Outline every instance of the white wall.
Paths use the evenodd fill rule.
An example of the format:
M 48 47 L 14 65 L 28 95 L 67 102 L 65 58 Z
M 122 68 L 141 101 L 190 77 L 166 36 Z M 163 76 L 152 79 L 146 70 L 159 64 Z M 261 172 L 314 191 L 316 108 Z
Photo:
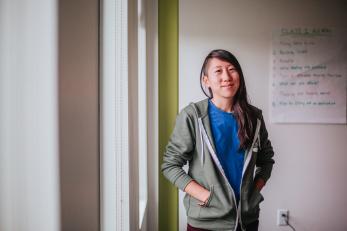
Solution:
M 57 75 L 57 2 L 53 0 L 32 0 L 28 1 L 14 0 L 0 0 L 0 7 L 0 231 L 55 231 L 60 230 L 59 198 L 58 139 L 58 116 Z
M 199 73 L 204 58 L 211 49 L 222 48 L 229 50 L 237 56 L 243 69 L 248 92 L 252 103 L 262 109 L 275 152 L 275 163 L 272 176 L 262 192 L 266 200 L 261 205 L 260 230 L 270 231 L 275 230 L 290 230 L 290 227 L 276 227 L 276 213 L 279 208 L 290 209 L 290 221 L 299 231 L 323 231 L 327 230 L 342 231 L 347 229 L 347 216 L 345 210 L 347 206 L 347 191 L 345 167 L 347 163 L 347 125 L 301 124 L 269 124 L 269 102 L 270 60 L 271 30 L 279 27 L 304 26 L 327 26 L 347 28 L 346 1 L 304 1 L 264 0 L 260 1 L 240 0 L 236 1 L 224 0 L 213 1 L 205 0 L 185 0 L 180 2 L 179 46 L 179 105 L 181 109 L 190 102 L 204 98 L 199 85 Z M 180 231 L 185 229 L 185 215 L 184 208 L 180 205 Z

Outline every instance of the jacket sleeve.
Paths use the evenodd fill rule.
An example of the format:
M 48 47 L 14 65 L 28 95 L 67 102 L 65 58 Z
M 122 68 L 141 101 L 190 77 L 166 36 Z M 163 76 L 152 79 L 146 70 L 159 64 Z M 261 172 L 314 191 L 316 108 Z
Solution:
M 275 162 L 273 158 L 274 154 L 274 152 L 270 141 L 268 138 L 268 133 L 265 124 L 264 119 L 262 114 L 261 113 L 260 141 L 260 147 L 257 158 L 256 165 L 257 167 L 255 176 L 255 180 L 258 178 L 262 178 L 265 182 L 270 178 L 272 170 L 273 165 Z
M 163 162 L 161 166 L 161 170 L 164 176 L 172 183 L 176 186 L 183 191 L 189 182 L 193 180 L 182 168 L 192 157 L 192 153 L 195 148 L 195 134 L 194 125 L 191 119 L 186 111 L 182 110 L 180 114 L 176 118 L 176 123 L 173 131 L 171 135 L 164 154 L 163 158 Z

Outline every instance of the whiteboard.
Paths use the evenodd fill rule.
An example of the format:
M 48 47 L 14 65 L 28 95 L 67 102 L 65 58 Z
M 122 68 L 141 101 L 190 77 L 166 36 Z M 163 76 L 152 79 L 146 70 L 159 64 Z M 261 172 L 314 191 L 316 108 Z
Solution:
M 273 31 L 272 40 L 271 70 L 270 93 L 271 97 L 270 116 L 271 122 L 278 123 L 346 123 L 346 78 L 347 80 L 346 40 L 345 33 L 338 29 L 323 27 L 307 28 L 309 27 L 298 27 L 296 28 L 281 28 Z

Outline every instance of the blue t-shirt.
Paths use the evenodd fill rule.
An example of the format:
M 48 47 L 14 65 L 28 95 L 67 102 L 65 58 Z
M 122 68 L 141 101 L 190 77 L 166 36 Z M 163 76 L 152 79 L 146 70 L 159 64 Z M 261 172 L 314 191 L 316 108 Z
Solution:
M 213 102 L 209 100 L 209 105 L 208 110 L 214 143 L 216 148 L 217 156 L 222 166 L 228 180 L 235 193 L 236 199 L 239 202 L 240 194 L 240 186 L 241 180 L 244 161 L 244 150 L 239 150 L 238 126 L 237 121 L 233 114 L 222 110 L 216 107 Z

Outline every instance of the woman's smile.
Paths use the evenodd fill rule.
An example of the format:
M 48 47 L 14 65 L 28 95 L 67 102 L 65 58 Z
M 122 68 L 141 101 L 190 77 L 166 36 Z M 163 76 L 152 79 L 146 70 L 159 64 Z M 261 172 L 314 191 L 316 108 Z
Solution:
M 226 84 L 228 85 L 224 85 L 220 86 L 223 88 L 230 89 L 235 85 L 233 84 Z

